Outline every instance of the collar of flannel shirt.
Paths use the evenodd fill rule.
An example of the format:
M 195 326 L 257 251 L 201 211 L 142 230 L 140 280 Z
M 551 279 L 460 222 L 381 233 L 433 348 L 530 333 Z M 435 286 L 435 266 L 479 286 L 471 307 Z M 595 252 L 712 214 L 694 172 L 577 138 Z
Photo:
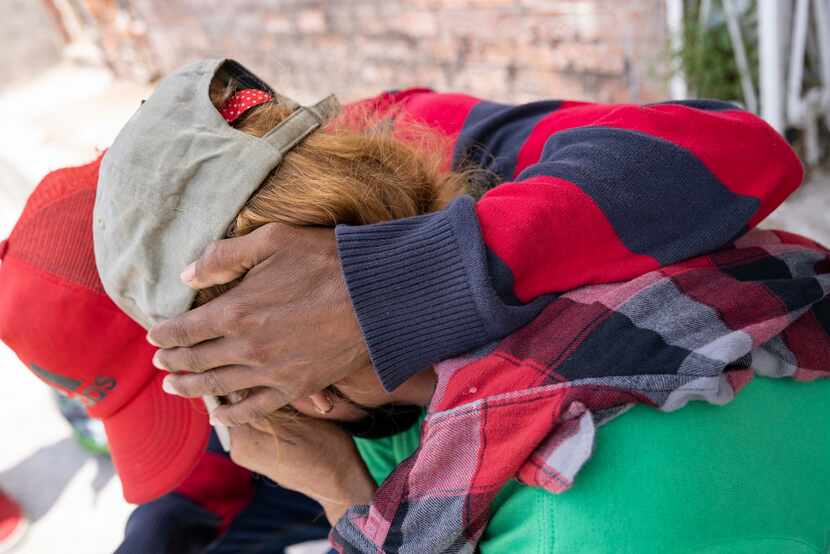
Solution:
M 335 542 L 353 544 L 358 536 L 380 545 L 405 530 L 423 533 L 427 552 L 438 544 L 476 544 L 488 520 L 488 508 L 496 493 L 511 478 L 558 493 L 568 489 L 593 451 L 596 428 L 639 402 L 667 412 L 681 408 L 691 399 L 724 405 L 755 375 L 808 381 L 830 376 L 830 251 L 812 241 L 781 231 L 752 231 L 728 248 L 652 272 L 628 282 L 579 288 L 555 299 L 534 321 L 495 345 L 437 365 L 438 385 L 423 428 L 420 449 L 384 482 L 372 507 L 357 508 L 339 524 L 333 535 Z

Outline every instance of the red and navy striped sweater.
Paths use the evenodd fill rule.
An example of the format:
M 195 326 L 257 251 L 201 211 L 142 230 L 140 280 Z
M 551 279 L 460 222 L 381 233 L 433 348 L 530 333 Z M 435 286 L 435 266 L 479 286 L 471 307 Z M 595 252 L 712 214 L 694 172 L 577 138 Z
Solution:
M 395 113 L 397 127 L 416 120 L 453 138 L 452 167 L 471 160 L 496 174 L 500 182 L 477 202 L 464 196 L 443 211 L 404 220 L 364 226 L 338 226 L 337 237 L 344 274 L 375 367 L 385 387 L 392 389 L 426 366 L 501 338 L 530 321 L 557 293 L 585 285 L 620 281 L 724 246 L 760 222 L 802 183 L 802 164 L 787 143 L 761 119 L 729 103 L 709 100 L 678 101 L 647 105 L 607 105 L 551 100 L 515 106 L 490 102 L 462 94 L 440 94 L 422 88 L 381 95 L 364 103 L 380 113 Z

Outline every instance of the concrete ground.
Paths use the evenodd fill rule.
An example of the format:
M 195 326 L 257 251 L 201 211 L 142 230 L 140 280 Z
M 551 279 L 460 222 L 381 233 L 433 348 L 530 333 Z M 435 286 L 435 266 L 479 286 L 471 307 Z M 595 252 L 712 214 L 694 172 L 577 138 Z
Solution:
M 813 239 L 830 248 L 830 174 L 825 170 L 809 172 L 806 182 L 785 202 L 761 223 L 763 227 L 782 229 L 801 234 Z
M 132 507 L 123 500 L 119 481 L 108 458 L 91 456 L 78 446 L 52 400 L 49 389 L 28 372 L 10 350 L 0 343 L 0 370 L 4 378 L 4 392 L 0 396 L 0 486 L 21 501 L 31 521 L 31 527 L 22 544 L 13 551 L 17 554 L 40 554 L 56 552 L 71 554 L 103 554 L 112 552 L 121 539 L 126 519 Z M 16 220 L 31 189 L 47 171 L 64 166 L 83 163 L 94 158 L 98 149 L 108 145 L 128 117 L 136 110 L 145 90 L 135 85 L 113 83 L 107 72 L 101 69 L 64 64 L 54 67 L 35 80 L 4 91 L 0 96 L 0 209 L 0 237 L 6 237 Z
M 29 373 L 9 350 L 0 343 L 0 369 L 5 379 L 5 391 L 0 397 L 0 485 L 20 500 L 33 523 L 25 541 L 14 552 L 18 554 L 36 554 L 58 552 L 69 554 L 101 554 L 111 552 L 120 541 L 125 521 L 132 507 L 122 499 L 119 482 L 108 459 L 88 455 L 72 440 L 69 427 L 64 423 L 52 401 L 48 389 Z M 65 62 L 42 74 L 38 79 L 15 87 L 0 94 L 0 235 L 6 236 L 20 212 L 28 194 L 40 178 L 50 169 L 87 162 L 111 142 L 120 127 L 132 114 L 147 91 L 139 86 L 112 82 L 107 72 L 97 68 L 74 66 Z M 830 245 L 830 176 L 815 173 L 805 187 L 771 216 L 766 224 L 803 233 Z

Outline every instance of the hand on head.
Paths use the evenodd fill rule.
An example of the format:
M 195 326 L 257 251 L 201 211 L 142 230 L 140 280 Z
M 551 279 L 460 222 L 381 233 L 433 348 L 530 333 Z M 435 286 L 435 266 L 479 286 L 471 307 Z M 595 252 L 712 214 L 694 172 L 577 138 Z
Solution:
M 228 425 L 242 424 L 273 412 L 291 402 L 313 394 L 371 364 L 341 269 L 334 229 L 336 225 L 363 225 L 411 217 L 441 209 L 465 190 L 469 175 L 462 172 L 448 172 L 444 167 L 445 136 L 431 131 L 412 133 L 418 140 L 402 141 L 372 113 L 359 109 L 327 122 L 326 126 L 299 126 L 308 131 L 301 140 L 291 134 L 290 149 L 263 181 L 255 183 L 231 176 L 254 192 L 238 212 L 228 205 L 226 239 L 214 242 L 199 260 L 186 269 L 181 277 L 193 288 L 200 290 L 196 303 L 215 297 L 191 311 L 152 327 L 147 339 L 160 348 L 154 359 L 157 366 L 177 374 L 166 377 L 166 391 L 188 397 L 215 396 L 246 389 L 255 389 L 243 401 L 214 409 L 213 418 Z M 297 109 L 286 98 L 276 96 L 228 122 L 240 132 L 272 141 L 278 128 L 286 132 L 296 125 L 280 126 L 296 115 L 306 117 L 310 112 Z M 236 65 L 221 65 L 210 82 L 209 99 L 220 112 L 239 85 Z M 197 190 L 189 176 L 178 187 Z M 204 190 L 227 184 L 210 182 L 202 184 Z M 324 413 L 328 408 L 320 397 L 314 397 Z M 153 245 L 158 245 L 158 235 L 152 235 Z
M 160 348 L 153 361 L 156 365 L 173 373 L 165 379 L 165 390 L 184 396 L 222 395 L 247 389 L 257 389 L 240 402 L 219 407 L 211 415 L 225 425 L 239 425 L 264 417 L 293 401 L 313 394 L 371 364 L 339 265 L 333 229 L 299 228 L 271 222 L 244 236 L 216 241 L 182 276 L 191 287 L 199 288 L 228 283 L 244 275 L 236 286 L 215 299 L 180 316 L 154 326 L 148 334 L 148 340 Z

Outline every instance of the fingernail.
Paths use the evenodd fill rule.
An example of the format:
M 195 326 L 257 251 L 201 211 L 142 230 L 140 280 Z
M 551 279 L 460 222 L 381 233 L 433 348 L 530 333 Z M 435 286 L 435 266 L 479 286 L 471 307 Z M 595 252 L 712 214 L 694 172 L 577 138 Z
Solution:
M 186 267 L 181 273 L 180 278 L 184 283 L 189 284 L 195 277 L 195 261 Z
M 165 378 L 162 383 L 162 387 L 163 391 L 169 394 L 180 396 L 178 392 L 174 387 L 172 383 L 169 378 Z
M 319 413 L 324 415 L 329 413 L 333 409 L 333 405 L 327 394 L 323 393 L 319 393 L 309 396 L 315 408 Z
M 162 346 L 161 345 L 154 341 L 151 336 L 150 333 L 147 333 L 145 339 L 146 337 L 147 342 L 153 346 L 158 347 Z
M 152 364 L 157 368 L 163 370 L 167 370 L 167 368 L 163 366 L 160 360 L 160 356 L 159 351 L 155 351 L 157 352 L 153 355 L 152 362 Z

